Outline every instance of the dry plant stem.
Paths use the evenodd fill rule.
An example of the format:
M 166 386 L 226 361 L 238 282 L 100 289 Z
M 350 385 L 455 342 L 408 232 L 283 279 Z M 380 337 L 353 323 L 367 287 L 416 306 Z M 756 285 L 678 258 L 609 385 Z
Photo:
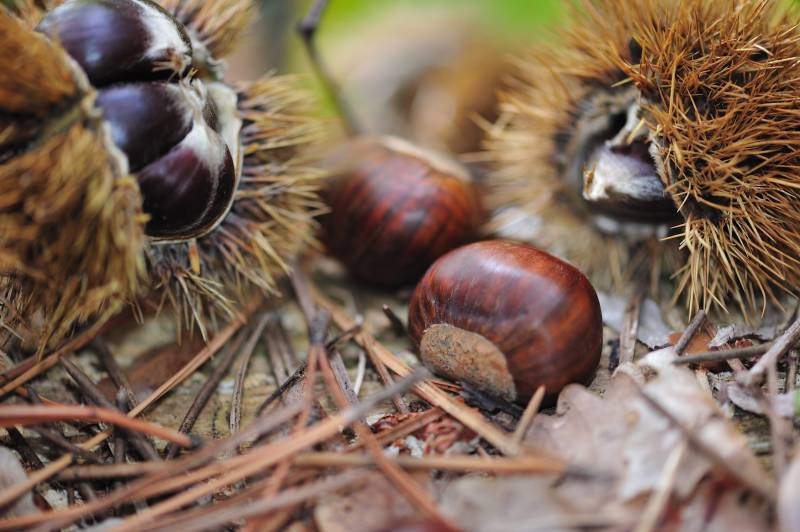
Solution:
M 104 409 L 115 412 L 116 408 L 96 386 L 86 374 L 76 365 L 65 358 L 59 361 L 67 372 L 78 385 L 82 393 L 92 402 Z M 160 457 L 152 441 L 147 438 L 144 433 L 133 431 L 126 431 L 132 444 L 145 460 L 158 460 Z M 122 419 L 129 419 L 121 411 L 117 411 Z
M 444 413 L 439 408 L 435 407 L 422 413 L 415 417 L 402 422 L 396 426 L 390 429 L 375 435 L 377 440 L 382 447 L 398 439 L 408 435 L 443 417 Z M 353 452 L 361 447 L 361 442 L 357 442 L 356 444 L 347 449 L 347 452 Z
M 699 329 L 705 322 L 706 318 L 706 313 L 704 310 L 700 310 L 694 317 L 674 347 L 674 350 L 678 357 L 682 356 Z
M 14 427 L 10 427 L 6 429 L 14 445 L 14 447 L 20 454 L 24 463 L 28 469 L 38 470 L 44 467 L 44 465 L 39 457 L 19 430 Z
M 381 447 L 368 427 L 363 422 L 357 421 L 353 427 L 362 442 L 375 461 L 378 467 L 391 483 L 406 497 L 413 507 L 420 509 L 425 514 L 436 521 L 447 529 L 457 530 L 454 524 L 448 519 L 444 517 L 425 491 L 397 465 L 385 456 Z M 321 360 L 321 369 L 329 391 L 340 408 L 344 409 L 349 406 L 349 402 L 344 391 L 339 387 L 329 363 L 324 356 Z
M 150 434 L 185 447 L 193 446 L 196 442 L 192 438 L 177 431 L 142 420 L 132 419 L 116 410 L 111 410 L 106 408 L 75 405 L 50 406 L 46 405 L 5 405 L 0 407 L 0 427 L 4 428 L 19 425 L 33 425 L 50 422 L 66 420 L 74 420 L 106 423 Z
M 382 307 L 382 311 L 389 321 L 395 334 L 400 337 L 404 337 L 407 336 L 407 330 L 401 319 L 397 315 L 386 303 Z
M 422 382 L 414 387 L 414 393 L 433 406 L 438 407 L 475 432 L 505 455 L 514 456 L 520 453 L 520 445 L 507 435 L 485 419 L 479 412 L 466 406 L 440 390 L 429 382 Z M 363 331 L 355 336 L 355 341 L 391 370 L 401 376 L 409 375 L 410 368 L 398 358 L 389 350 L 367 333 Z M 353 326 L 353 321 L 344 310 L 314 288 L 314 297 L 321 306 L 327 308 L 331 313 L 334 321 L 339 328 L 346 329 Z
M 212 341 L 176 374 L 146 398 L 140 405 L 128 412 L 128 417 L 136 417 L 191 374 L 221 348 L 242 325 L 261 303 L 263 297 L 259 295 L 249 302 L 239 317 L 233 321 L 222 331 L 214 337 Z M 30 490 L 37 484 L 44 481 L 70 465 L 74 456 L 70 454 L 66 454 L 30 476 L 26 481 L 7 489 L 0 494 L 0 508 L 16 500 Z M 91 449 L 103 442 L 109 437 L 112 431 L 104 431 L 80 445 L 85 449 Z M 59 356 L 54 359 L 54 365 L 58 360 Z M 86 342 L 91 339 L 87 337 Z
M 224 440 L 219 440 L 191 454 L 168 463 L 160 462 L 158 468 L 150 475 L 113 492 L 94 503 L 36 515 L 0 521 L 0 530 L 14 530 L 42 523 L 46 523 L 53 528 L 63 527 L 84 516 L 108 510 L 118 504 L 164 494 L 176 489 L 180 489 L 226 471 L 229 464 L 246 462 L 249 456 L 237 456 L 226 461 L 215 461 L 216 457 L 234 448 L 249 439 L 273 430 L 299 414 L 301 405 L 293 405 L 259 418 L 246 428 Z M 190 473 L 185 472 L 198 467 L 202 468 Z
M 800 318 L 798 318 L 773 344 L 765 354 L 746 374 L 742 376 L 742 383 L 748 387 L 755 387 L 762 383 L 767 370 L 770 365 L 774 365 L 779 359 L 795 346 L 800 338 Z
M 776 399 L 779 393 L 778 387 L 777 368 L 776 370 L 777 359 L 767 367 L 767 386 L 768 396 L 763 398 L 763 406 L 770 423 L 770 431 L 773 449 L 774 472 L 779 485 L 783 475 L 787 468 L 787 462 L 788 452 L 792 442 L 792 427 L 789 421 L 778 414 L 776 407 Z
M 307 368 L 311 368 L 304 383 L 303 403 L 303 410 L 292 432 L 291 437 L 302 431 L 308 423 L 315 402 L 314 389 L 316 378 L 316 368 L 325 355 L 324 341 L 330 326 L 330 315 L 326 313 L 316 313 L 314 307 L 309 305 L 307 298 L 304 305 L 301 299 L 301 305 L 308 324 L 310 346 L 306 362 Z M 293 458 L 291 456 L 278 464 L 261 494 L 261 499 L 268 499 L 274 496 L 280 489 L 291 469 Z M 258 517 L 248 524 L 248 528 L 259 528 L 263 517 Z M 306 314 L 308 312 L 315 314 Z
M 248 501 L 228 509 L 214 512 L 194 518 L 176 520 L 172 522 L 168 519 L 147 529 L 151 531 L 178 530 L 189 532 L 212 529 L 250 517 L 257 516 L 289 506 L 320 497 L 325 494 L 345 488 L 366 480 L 368 474 L 363 471 L 351 471 L 298 488 L 289 489 L 269 499 L 254 501 Z M 110 529 L 117 532 L 128 529 L 124 525 L 118 528 Z
M 314 0 L 314 2 L 306 15 L 300 22 L 297 28 L 303 42 L 312 66 L 318 78 L 322 83 L 324 89 L 335 106 L 339 114 L 343 118 L 348 134 L 352 137 L 361 133 L 361 129 L 352 111 L 342 95 L 341 89 L 334 80 L 324 61 L 322 60 L 315 42 L 315 37 L 323 14 L 328 4 L 328 0 Z
M 796 383 L 798 368 L 798 351 L 792 350 L 789 354 L 789 358 L 788 369 L 785 384 L 785 393 L 790 393 L 794 391 L 796 387 Z
M 569 473 L 562 462 L 533 456 L 523 456 L 511 458 L 499 457 L 486 458 L 455 455 L 457 456 L 426 456 L 419 458 L 404 456 L 393 457 L 388 459 L 404 469 L 423 471 L 479 472 L 508 475 L 525 474 L 559 474 Z M 157 473 L 163 470 L 163 462 L 141 462 L 106 465 L 83 465 L 73 466 L 63 471 L 57 476 L 57 480 L 68 481 L 95 480 L 140 477 Z M 297 454 L 292 461 L 294 465 L 301 468 L 322 469 L 336 467 L 374 466 L 376 462 L 372 455 L 362 453 L 309 452 Z
M 249 338 L 243 350 L 239 367 L 237 371 L 230 414 L 229 422 L 230 434 L 239 430 L 241 422 L 242 401 L 244 392 L 244 385 L 248 367 L 256 346 L 270 318 L 269 314 L 265 313 L 261 318 Z
M 46 427 L 35 426 L 30 428 L 49 442 L 72 454 L 85 460 L 90 463 L 97 464 L 102 463 L 102 460 L 89 451 L 79 446 L 68 440 L 61 434 L 57 431 L 52 430 Z
M 648 501 L 642 516 L 634 532 L 652 532 L 656 530 L 667 506 L 671 498 L 674 485 L 677 478 L 678 470 L 682 459 L 688 447 L 686 439 L 683 439 L 679 445 L 675 447 L 669 455 L 665 464 L 656 490 L 651 495 Z
M 391 385 L 393 380 L 386 367 L 383 361 L 376 355 L 369 339 L 369 335 L 359 327 L 360 323 L 357 320 L 347 324 L 347 326 L 337 323 L 340 329 L 344 331 L 358 329 L 359 331 L 354 336 L 357 340 L 364 348 L 367 353 L 374 368 L 385 386 Z M 312 316 L 316 312 L 315 291 L 312 287 L 307 277 L 297 268 L 291 277 L 293 286 L 304 313 L 307 316 Z M 409 413 L 408 406 L 402 397 L 393 398 L 393 403 L 400 414 L 405 414 Z M 367 345 L 362 344 L 363 341 Z
M 762 355 L 768 351 L 772 346 L 771 342 L 766 344 L 723 350 L 702 352 L 695 355 L 680 357 L 672 362 L 676 365 L 685 365 L 703 363 L 744 359 Z
M 641 386 L 632 379 L 630 379 L 639 394 L 651 408 L 666 418 L 684 434 L 691 446 L 710 460 L 717 466 L 723 469 L 731 476 L 769 501 L 774 503 L 776 495 L 773 483 L 766 483 L 757 478 L 753 478 L 731 464 L 714 449 L 698 438 L 691 427 L 687 426 L 648 394 Z
M 266 469 L 310 446 L 325 440 L 337 434 L 342 426 L 347 426 L 369 412 L 379 403 L 394 394 L 403 392 L 430 374 L 421 367 L 406 378 L 374 395 L 357 405 L 328 418 L 286 439 L 256 449 L 245 455 L 236 458 L 247 459 L 241 466 L 231 470 L 230 465 L 235 459 L 230 460 L 225 464 L 218 464 L 215 473 L 221 475 L 203 484 L 193 487 L 154 506 L 125 521 L 124 525 L 117 530 L 137 530 L 148 526 L 157 518 L 195 501 L 200 497 L 213 493 L 222 488 Z
M 133 389 L 129 380 L 119 365 L 116 359 L 106 343 L 102 338 L 98 337 L 92 342 L 92 346 L 111 379 L 118 388 L 126 390 L 126 399 L 127 407 L 126 411 L 136 407 L 138 403 L 132 391 Z
M 540 386 L 536 391 L 530 400 L 519 422 L 518 423 L 513 436 L 514 441 L 521 445 L 525 436 L 525 435 L 531 426 L 540 408 L 545 395 L 545 386 Z
M 71 340 L 51 354 L 37 361 L 25 361 L 4 373 L 4 379 L 8 376 L 15 375 L 12 380 L 0 388 L 0 398 L 3 398 L 5 395 L 23 385 L 43 372 L 56 365 L 61 358 L 71 354 L 87 345 L 91 340 L 97 336 L 104 327 L 105 323 L 97 323 Z M 26 368 L 22 373 L 17 374 L 22 368 Z
M 255 415 L 261 415 L 264 410 L 275 401 L 282 396 L 284 392 L 292 386 L 299 380 L 305 376 L 306 366 L 307 368 L 305 361 L 296 369 L 294 373 L 278 386 L 278 388 L 271 393 L 262 403 L 258 408 Z
M 219 362 L 193 401 L 189 409 L 184 417 L 178 430 L 183 433 L 188 434 L 199 416 L 216 390 L 218 385 L 228 372 L 238 354 L 239 348 L 244 340 L 244 334 L 239 334 L 226 348 L 224 353 Z M 173 458 L 177 455 L 179 448 L 176 444 L 170 443 L 166 450 L 165 459 L 169 460 Z
M 646 292 L 644 285 L 640 283 L 636 283 L 632 293 L 627 301 L 625 311 L 620 337 L 619 360 L 619 364 L 631 363 L 634 359 L 641 308 Z
M 329 351 L 336 348 L 339 344 L 343 344 L 350 341 L 363 327 L 363 318 L 358 317 L 354 326 L 341 332 L 326 342 L 326 349 Z

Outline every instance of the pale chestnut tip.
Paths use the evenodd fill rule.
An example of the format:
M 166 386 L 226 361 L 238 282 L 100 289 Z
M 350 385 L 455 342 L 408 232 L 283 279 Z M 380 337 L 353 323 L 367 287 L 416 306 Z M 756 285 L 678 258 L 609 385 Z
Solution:
M 445 255 L 434 263 L 416 287 L 409 306 L 409 331 L 424 364 L 437 374 L 458 381 L 465 382 L 490 395 L 512 401 L 525 402 L 542 385 L 551 401 L 568 383 L 589 383 L 599 363 L 603 338 L 602 316 L 596 292 L 584 275 L 574 267 L 555 257 L 528 245 L 502 241 L 484 241 L 461 247 Z

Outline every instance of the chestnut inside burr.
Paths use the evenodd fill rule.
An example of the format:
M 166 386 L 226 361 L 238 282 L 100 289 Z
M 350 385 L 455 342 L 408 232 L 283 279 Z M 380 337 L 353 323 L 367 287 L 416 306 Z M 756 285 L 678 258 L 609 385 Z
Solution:
M 589 99 L 582 108 L 582 114 L 575 125 L 575 132 L 568 149 L 573 155 L 567 166 L 567 178 L 574 186 L 591 212 L 614 220 L 658 224 L 668 223 L 678 216 L 677 207 L 668 192 L 659 171 L 659 165 L 649 129 L 640 117 L 640 108 L 637 96 L 632 90 L 613 93 L 601 92 Z

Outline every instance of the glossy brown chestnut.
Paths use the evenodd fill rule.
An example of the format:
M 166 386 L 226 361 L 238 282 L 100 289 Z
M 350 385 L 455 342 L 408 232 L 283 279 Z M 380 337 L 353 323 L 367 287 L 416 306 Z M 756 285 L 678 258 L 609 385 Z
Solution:
M 334 163 L 335 174 L 323 191 L 323 196 L 331 212 L 321 219 L 323 241 L 329 253 L 341 261 L 356 279 L 372 284 L 391 287 L 415 282 L 433 261 L 448 251 L 475 238 L 482 218 L 480 203 L 467 171 L 449 159 L 423 151 L 403 140 L 391 137 L 356 139 L 343 149 Z
M 491 395 L 519 402 L 527 401 L 539 386 L 545 386 L 548 399 L 552 399 L 570 382 L 586 383 L 592 377 L 600 361 L 603 333 L 601 311 L 596 292 L 586 277 L 574 267 L 555 257 L 528 245 L 501 241 L 486 241 L 465 246 L 453 251 L 436 261 L 416 287 L 410 303 L 408 320 L 410 333 L 424 363 L 436 373 L 458 381 L 464 381 Z

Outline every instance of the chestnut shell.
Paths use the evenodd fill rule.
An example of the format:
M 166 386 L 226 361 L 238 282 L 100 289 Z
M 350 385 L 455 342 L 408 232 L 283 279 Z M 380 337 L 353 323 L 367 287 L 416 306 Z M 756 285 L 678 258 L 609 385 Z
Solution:
M 503 353 L 520 402 L 528 400 L 540 385 L 544 385 L 548 397 L 553 398 L 566 385 L 573 382 L 586 383 L 593 377 L 600 359 L 603 336 L 602 317 L 597 294 L 587 278 L 576 268 L 549 254 L 527 245 L 503 241 L 484 241 L 465 246 L 451 252 L 436 261 L 416 287 L 410 303 L 408 321 L 411 338 L 418 348 L 426 329 L 435 324 L 447 324 L 481 335 Z
M 436 259 L 448 251 L 475 239 L 482 219 L 482 210 L 472 183 L 464 170 L 450 161 L 441 161 L 399 139 L 364 139 L 355 140 L 340 153 L 344 163 L 334 165 L 339 168 L 321 193 L 331 212 L 321 218 L 322 240 L 330 254 L 342 262 L 354 278 L 373 285 L 394 287 L 415 282 Z
M 157 4 L 148 0 L 136 2 L 131 0 L 70 0 L 48 12 L 36 29 L 56 40 L 83 69 L 92 85 L 99 87 L 113 83 L 138 80 L 169 79 L 180 73 L 164 66 L 173 63 L 176 55 L 185 54 L 187 61 L 191 56 L 191 41 L 185 29 Z M 161 16 L 164 27 L 152 28 L 147 23 Z M 167 27 L 170 34 L 154 35 L 153 31 L 160 31 Z

